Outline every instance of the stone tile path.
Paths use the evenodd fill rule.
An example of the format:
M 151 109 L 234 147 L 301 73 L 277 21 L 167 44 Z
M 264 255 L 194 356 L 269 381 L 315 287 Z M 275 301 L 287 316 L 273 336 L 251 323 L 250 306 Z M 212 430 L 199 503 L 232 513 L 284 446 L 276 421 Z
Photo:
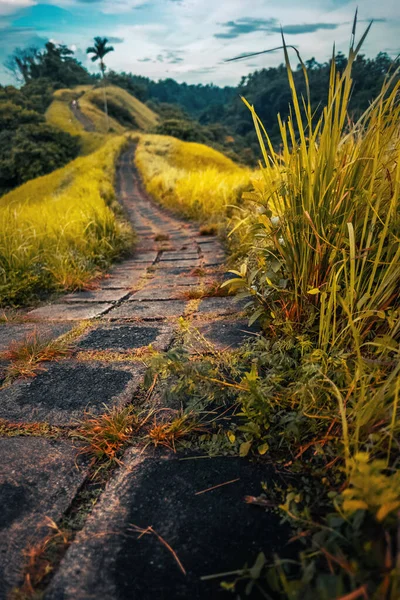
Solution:
M 150 345 L 157 350 L 165 350 L 173 344 L 177 331 L 177 319 L 182 316 L 192 319 L 204 335 L 219 348 L 234 348 L 247 336 L 256 334 L 235 316 L 241 308 L 232 297 L 190 300 L 190 292 L 217 280 L 222 282 L 224 253 L 216 237 L 199 237 L 196 227 L 173 217 L 152 202 L 143 190 L 133 164 L 133 151 L 131 147 L 120 159 L 117 180 L 118 197 L 139 237 L 133 257 L 114 267 L 95 289 L 66 295 L 55 303 L 44 305 L 29 312 L 24 323 L 0 324 L 0 350 L 5 351 L 13 341 L 20 341 L 35 330 L 54 339 L 79 326 L 73 357 L 48 364 L 35 378 L 18 380 L 0 389 L 0 423 L 29 424 L 40 422 L 63 428 L 65 439 L 52 440 L 45 437 L 4 437 L 0 439 L 0 531 L 0 598 L 9 598 L 13 587 L 21 583 L 24 571 L 24 552 L 28 546 L 43 537 L 46 516 L 59 523 L 89 474 L 87 463 L 75 459 L 80 449 L 68 437 L 69 428 L 87 413 L 100 414 L 108 407 L 121 407 L 135 401 L 144 373 L 142 362 L 123 361 L 126 352 L 142 351 Z M 241 567 L 266 547 L 271 552 L 283 544 L 277 528 L 277 518 L 243 503 L 244 494 L 260 494 L 263 474 L 258 467 L 233 458 L 182 461 L 174 455 L 146 451 L 144 455 L 133 447 L 125 453 L 122 466 L 112 475 L 98 504 L 70 547 L 50 581 L 44 597 L 52 600 L 154 598 L 167 599 L 220 597 L 219 582 L 202 582 L 201 576 Z M 174 548 L 185 567 L 185 575 L 164 545 L 149 536 L 139 539 L 132 526 L 152 527 Z M 197 497 L 197 492 L 229 479 L 239 479 L 234 485 Z M 104 352 L 115 358 L 106 360 Z

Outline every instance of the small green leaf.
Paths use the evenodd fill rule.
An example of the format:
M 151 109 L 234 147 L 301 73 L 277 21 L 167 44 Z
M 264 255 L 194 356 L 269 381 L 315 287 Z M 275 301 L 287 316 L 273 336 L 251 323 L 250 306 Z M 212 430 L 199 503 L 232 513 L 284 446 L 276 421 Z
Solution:
M 320 293 L 320 292 L 319 288 L 314 288 L 310 290 L 309 289 L 307 293 L 311 295 L 316 295 Z
M 228 431 L 227 434 L 229 441 L 233 444 L 235 442 L 236 438 L 235 434 L 231 431 Z
M 269 444 L 266 442 L 258 446 L 258 451 L 260 455 L 264 455 L 269 449 Z
M 252 443 L 251 441 L 246 441 L 248 442 L 243 442 L 240 446 L 239 454 L 241 458 L 247 456 L 250 450 Z

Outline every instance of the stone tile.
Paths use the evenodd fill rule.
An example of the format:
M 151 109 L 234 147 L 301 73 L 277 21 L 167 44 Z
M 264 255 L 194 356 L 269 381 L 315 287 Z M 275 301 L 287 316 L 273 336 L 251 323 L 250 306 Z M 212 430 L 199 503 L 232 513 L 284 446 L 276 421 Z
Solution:
M 153 288 L 164 287 L 169 283 L 177 285 L 181 287 L 198 287 L 201 283 L 207 284 L 207 281 L 203 278 L 191 276 L 183 274 L 178 275 L 174 276 L 169 275 L 167 277 L 159 272 L 157 274 L 146 286 L 148 288 Z M 171 285 L 167 287 L 173 287 Z
M 165 263 L 157 263 L 155 273 L 167 278 L 172 275 L 188 275 L 193 271 L 193 267 L 188 265 L 184 266 L 180 266 L 179 263 L 174 267 L 172 262 Z
M 116 275 L 111 276 L 101 282 L 101 289 L 106 290 L 111 289 L 118 290 L 120 289 L 125 290 L 129 290 L 135 287 L 138 283 L 144 271 L 141 271 L 134 275 L 131 273 L 126 272 Z
M 181 287 L 177 286 L 163 287 L 146 286 L 146 287 L 137 292 L 133 293 L 129 300 L 131 301 L 142 300 L 165 300 L 184 299 L 184 294 L 188 291 L 188 287 L 183 286 Z
M 12 323 L 0 325 L 0 352 L 7 350 L 10 345 L 15 342 L 21 342 L 28 336 L 36 332 L 38 336 L 50 339 L 54 339 L 68 332 L 74 325 L 70 322 L 68 323 Z
M 260 329 L 257 325 L 248 326 L 246 321 L 242 320 L 234 321 L 216 320 L 212 322 L 203 324 L 194 322 L 192 323 L 201 333 L 201 334 L 217 348 L 222 350 L 227 349 L 236 349 L 242 345 L 245 341 L 255 339 L 257 335 L 261 333 Z
M 149 252 L 138 252 L 130 262 L 132 263 L 139 262 L 153 262 L 156 260 L 158 253 L 157 251 L 151 251 Z
M 213 267 L 218 267 L 224 264 L 225 260 L 225 257 L 221 258 L 215 257 L 206 257 L 204 258 L 203 259 L 203 264 L 206 268 Z
M 28 546 L 36 543 L 50 532 L 45 525 L 46 517 L 58 522 L 74 498 L 86 475 L 86 470 L 81 460 L 79 468 L 76 461 L 76 450 L 70 443 L 42 438 L 14 437 L 0 439 L 1 466 L 0 471 L 0 553 L 0 598 L 7 598 L 12 588 L 20 583 L 25 560 L 23 552 Z
M 162 262 L 172 260 L 189 260 L 198 259 L 198 253 L 196 252 L 163 252 L 162 257 L 161 255 L 160 262 Z
M 119 471 L 68 551 L 45 596 L 45 600 L 88 600 L 99 598 L 103 600 L 154 600 L 216 599 L 221 597 L 220 579 L 202 581 L 201 576 L 241 569 L 246 564 L 253 564 L 259 552 L 264 551 L 268 561 L 272 561 L 274 554 L 284 550 L 291 533 L 288 524 L 282 525 L 280 515 L 243 502 L 245 494 L 257 496 L 262 492 L 261 481 L 267 481 L 272 486 L 276 477 L 271 467 L 232 457 L 218 457 L 205 460 L 181 460 L 175 457 L 144 458 L 139 452 L 132 449 L 125 455 L 125 468 Z M 184 576 L 170 551 L 153 535 L 140 535 L 133 529 L 135 525 L 144 529 L 151 526 L 173 549 L 187 572 Z M 237 480 L 232 483 L 204 493 L 197 493 L 231 480 Z
M 72 303 L 70 304 L 57 304 L 47 305 L 33 310 L 28 313 L 28 317 L 36 319 L 50 320 L 82 320 L 94 318 L 106 312 L 110 308 L 112 307 L 112 304 L 102 303 L 88 303 L 84 304 Z
M 159 325 L 143 325 L 139 324 L 135 325 L 128 324 L 118 325 L 112 325 L 102 326 L 91 330 L 81 339 L 77 345 L 79 349 L 88 350 L 101 350 L 124 351 L 144 347 L 150 344 L 157 350 L 165 350 L 170 344 L 174 334 L 174 330 L 171 326 Z
M 201 299 L 197 312 L 200 314 L 211 314 L 220 315 L 235 314 L 241 312 L 243 309 L 243 304 L 239 305 L 234 298 L 230 297 L 212 297 L 208 298 Z
M 73 294 L 69 294 L 63 297 L 63 302 L 93 302 L 104 303 L 117 302 L 121 300 L 129 295 L 129 291 L 125 289 L 99 289 L 91 291 L 83 291 L 77 292 Z
M 107 314 L 107 319 L 132 319 L 155 320 L 161 320 L 170 317 L 178 317 L 184 315 L 187 306 L 187 302 L 180 300 L 173 300 L 171 301 L 143 301 L 127 302 L 115 308 Z
M 55 425 L 69 425 L 82 418 L 87 410 L 97 415 L 105 411 L 105 406 L 121 406 L 131 399 L 140 382 L 144 367 L 134 364 L 124 366 L 120 364 L 88 363 L 65 362 L 58 363 L 48 363 L 46 371 L 41 373 L 31 380 L 19 380 L 10 386 L 0 390 L 0 418 L 18 422 L 28 422 L 45 421 Z
M 218 237 L 216 236 L 200 236 L 195 238 L 196 243 L 197 243 L 202 246 L 202 245 L 206 244 L 215 243 L 219 243 Z
M 162 268 L 164 264 L 167 266 L 175 267 L 194 268 L 200 266 L 200 262 L 199 259 L 180 259 L 176 258 L 170 259 L 165 259 L 165 261 L 162 257 L 159 263 L 161 268 Z

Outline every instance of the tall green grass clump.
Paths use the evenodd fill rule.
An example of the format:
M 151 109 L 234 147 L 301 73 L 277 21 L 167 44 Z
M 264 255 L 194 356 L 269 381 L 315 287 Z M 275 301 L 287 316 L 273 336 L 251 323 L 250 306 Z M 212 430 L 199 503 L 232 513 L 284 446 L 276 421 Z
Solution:
M 352 68 L 369 28 L 356 47 L 354 40 L 356 21 L 346 69 L 339 73 L 333 55 L 327 101 L 319 116 L 312 113 L 307 70 L 301 62 L 306 84 L 306 97 L 298 97 L 285 41 L 283 47 L 292 97 L 292 109 L 287 122 L 280 119 L 281 151 L 276 151 L 254 108 L 244 98 L 253 118 L 263 158 L 261 169 L 263 177 L 245 198 L 257 204 L 257 210 L 246 214 L 234 230 L 241 240 L 250 240 L 251 249 L 229 284 L 249 298 L 253 311 L 252 321 L 258 319 L 266 335 L 262 357 L 254 358 L 252 371 L 244 379 L 248 392 L 241 395 L 243 415 L 249 423 L 246 449 L 271 447 L 292 457 L 287 464 L 299 470 L 305 469 L 322 482 L 317 503 L 304 488 L 300 495 L 291 494 L 282 506 L 306 546 L 300 562 L 303 569 L 301 578 L 290 578 L 290 569 L 281 564 L 272 577 L 274 587 L 286 598 L 400 598 L 400 571 L 398 525 L 400 514 L 399 442 L 400 436 L 400 187 L 399 72 L 395 64 L 381 91 L 358 121 L 353 122 L 348 110 L 353 83 Z
M 31 181 L 0 198 L 0 304 L 17 306 L 31 302 L 45 292 L 76 289 L 83 286 L 101 270 L 105 268 L 132 244 L 131 230 L 121 217 L 119 206 L 115 199 L 113 187 L 116 161 L 126 141 L 124 137 L 110 139 L 100 150 L 88 156 L 76 159 L 67 166 L 48 175 Z

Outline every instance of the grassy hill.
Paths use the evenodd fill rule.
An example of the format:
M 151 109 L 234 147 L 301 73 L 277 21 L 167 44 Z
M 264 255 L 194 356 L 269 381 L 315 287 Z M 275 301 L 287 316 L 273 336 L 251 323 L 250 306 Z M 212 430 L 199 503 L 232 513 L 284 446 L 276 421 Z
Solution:
M 0 305 L 22 305 L 34 300 L 44 292 L 79 288 L 87 283 L 100 270 L 105 268 L 131 244 L 132 239 L 130 229 L 121 218 L 119 205 L 115 201 L 114 185 L 115 167 L 119 155 L 126 142 L 125 136 L 111 136 L 100 149 L 88 156 L 78 158 L 64 167 L 44 176 L 32 180 L 0 198 Z
M 148 192 L 162 204 L 171 210 L 206 223 L 221 223 L 225 220 L 228 207 L 237 203 L 244 191 L 250 189 L 250 179 L 253 174 L 251 170 L 240 166 L 218 151 L 203 144 L 182 141 L 173 137 L 158 135 L 140 135 L 135 161 Z
M 104 140 L 103 136 L 107 133 L 107 123 L 104 111 L 104 100 L 103 89 L 90 86 L 78 86 L 73 89 L 59 89 L 54 94 L 54 98 L 46 113 L 46 118 L 49 123 L 62 129 L 74 135 L 82 136 L 82 154 L 87 154 L 99 147 Z M 156 125 L 159 117 L 150 109 L 123 89 L 111 85 L 106 89 L 109 114 L 109 124 L 108 133 L 121 134 L 128 129 L 147 131 Z M 79 100 L 79 108 L 81 112 L 88 119 L 94 130 L 89 136 L 84 126 L 76 117 L 71 108 L 72 100 Z

